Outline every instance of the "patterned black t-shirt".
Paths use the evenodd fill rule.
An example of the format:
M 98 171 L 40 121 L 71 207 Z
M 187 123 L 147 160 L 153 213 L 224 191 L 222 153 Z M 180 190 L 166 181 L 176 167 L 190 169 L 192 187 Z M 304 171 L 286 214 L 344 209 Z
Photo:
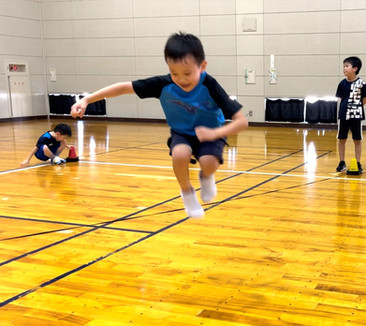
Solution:
M 338 119 L 345 120 L 354 119 L 361 120 L 365 119 L 363 104 L 363 100 L 366 96 L 366 82 L 359 78 L 351 82 L 344 79 L 339 83 L 336 94 L 336 97 L 340 98 L 341 100 Z

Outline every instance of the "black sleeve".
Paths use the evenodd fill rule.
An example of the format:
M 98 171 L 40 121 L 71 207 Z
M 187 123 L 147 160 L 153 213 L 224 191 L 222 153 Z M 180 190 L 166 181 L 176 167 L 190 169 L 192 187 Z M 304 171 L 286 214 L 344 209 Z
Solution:
M 211 76 L 207 74 L 203 84 L 208 88 L 210 95 L 217 104 L 221 109 L 226 119 L 231 119 L 232 116 L 242 108 L 242 105 L 235 100 L 232 100 L 226 92 L 216 80 Z
M 366 97 L 366 85 L 363 85 L 362 89 L 361 90 L 361 97 L 362 99 Z
M 36 146 L 36 147 L 40 148 L 42 145 L 47 144 L 47 139 L 44 135 L 43 133 L 42 137 L 41 135 L 37 141 Z
M 132 82 L 132 84 L 134 91 L 140 99 L 147 98 L 160 98 L 163 87 L 171 83 L 172 83 L 172 81 L 170 75 L 166 75 L 162 76 L 157 76 L 144 79 L 137 80 Z
M 341 81 L 338 85 L 336 93 L 336 97 L 341 98 L 345 97 L 344 96 L 343 87 L 342 88 L 343 84 L 343 81 Z

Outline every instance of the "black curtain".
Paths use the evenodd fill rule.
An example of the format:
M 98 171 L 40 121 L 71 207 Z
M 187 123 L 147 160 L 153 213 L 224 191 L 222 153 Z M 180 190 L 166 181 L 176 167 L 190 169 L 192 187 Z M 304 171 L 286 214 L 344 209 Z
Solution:
M 296 122 L 304 122 L 304 99 L 291 99 L 287 100 L 279 99 L 271 99 L 267 98 L 266 103 L 265 120 L 268 121 Z
M 337 101 L 331 101 L 319 100 L 313 103 L 306 102 L 306 121 L 309 123 L 337 123 Z
M 72 105 L 76 102 L 75 96 L 73 95 L 52 94 L 49 94 L 49 99 L 50 113 L 55 114 L 70 114 L 70 109 Z
M 70 110 L 72 105 L 76 102 L 76 94 L 48 94 L 49 98 L 50 114 L 70 114 Z M 106 115 L 106 103 L 105 99 L 89 104 L 86 110 L 85 115 Z M 78 96 L 81 98 L 84 96 Z

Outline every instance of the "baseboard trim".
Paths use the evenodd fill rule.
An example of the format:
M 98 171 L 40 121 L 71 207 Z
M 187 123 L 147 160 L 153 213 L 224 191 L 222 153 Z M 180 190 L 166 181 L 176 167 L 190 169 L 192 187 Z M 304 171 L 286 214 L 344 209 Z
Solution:
M 39 120 L 48 119 L 48 116 L 46 115 L 39 115 L 41 116 L 36 116 L 20 117 L 2 118 L 0 119 L 0 123 L 5 122 L 18 122 L 32 120 Z

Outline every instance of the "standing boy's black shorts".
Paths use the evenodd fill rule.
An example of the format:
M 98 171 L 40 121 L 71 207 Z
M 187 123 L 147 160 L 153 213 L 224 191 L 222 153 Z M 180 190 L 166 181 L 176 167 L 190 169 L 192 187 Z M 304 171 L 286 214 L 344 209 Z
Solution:
M 338 133 L 337 138 L 340 139 L 347 139 L 348 137 L 349 130 L 351 130 L 352 134 L 352 139 L 355 140 L 361 140 L 363 139 L 362 134 L 362 121 L 358 119 L 344 120 L 340 119 L 338 125 Z
M 225 145 L 227 145 L 226 138 L 222 138 L 214 141 L 203 142 L 201 143 L 197 137 L 179 133 L 171 129 L 171 136 L 168 140 L 167 144 L 170 149 L 169 155 L 172 155 L 172 150 L 176 145 L 181 144 L 185 144 L 191 147 L 192 151 L 192 154 L 198 161 L 201 156 L 207 155 L 211 155 L 218 158 L 220 164 L 223 164 L 223 150 Z

